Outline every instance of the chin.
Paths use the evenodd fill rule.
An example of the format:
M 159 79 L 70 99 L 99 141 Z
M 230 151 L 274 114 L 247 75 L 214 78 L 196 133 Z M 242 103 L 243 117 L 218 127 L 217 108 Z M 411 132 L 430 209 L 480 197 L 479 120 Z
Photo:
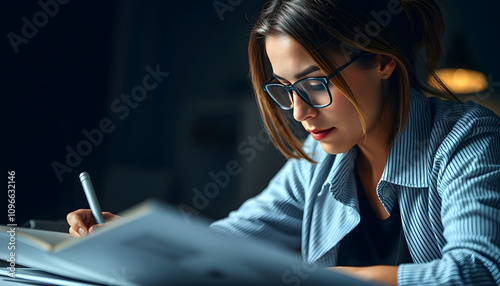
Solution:
M 344 153 L 351 149 L 354 145 L 350 146 L 344 145 L 340 145 L 329 143 L 324 142 L 320 142 L 320 144 L 322 148 L 326 153 L 330 154 L 335 155 L 339 154 Z

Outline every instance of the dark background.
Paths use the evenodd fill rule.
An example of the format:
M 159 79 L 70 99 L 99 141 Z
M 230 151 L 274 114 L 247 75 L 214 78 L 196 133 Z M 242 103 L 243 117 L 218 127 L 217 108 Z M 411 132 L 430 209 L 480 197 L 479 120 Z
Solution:
M 264 1 L 245 0 L 219 15 L 213 5 L 215 1 L 80 1 L 74 0 L 58 6 L 58 11 L 36 30 L 26 43 L 19 44 L 17 54 L 7 37 L 10 32 L 22 36 L 23 16 L 33 24 L 33 17 L 43 11 L 38 1 L 2 1 L 1 6 L 1 86 L 5 118 L 2 133 L 4 171 L 16 171 L 16 217 L 18 225 L 30 219 L 63 220 L 67 213 L 76 209 L 89 207 L 77 176 L 83 171 L 90 173 L 103 210 L 119 212 L 152 196 L 176 206 L 189 206 L 212 219 L 224 217 L 246 199 L 260 192 L 286 160 L 275 149 L 257 136 L 263 130 L 248 77 L 247 42 L 251 26 Z M 442 66 L 460 65 L 481 71 L 491 78 L 490 89 L 480 94 L 463 96 L 485 105 L 498 112 L 500 87 L 499 18 L 500 5 L 498 1 L 480 1 L 452 0 L 445 11 L 447 26 L 443 47 L 448 55 Z M 66 165 L 67 147 L 74 149 L 87 137 L 81 132 L 96 129 L 103 118 L 109 118 L 115 128 L 98 144 L 59 180 L 51 165 L 56 162 Z M 169 75 L 122 119 L 111 108 L 112 102 L 141 84 L 149 65 L 153 70 L 157 66 Z M 219 188 L 219 193 L 201 204 L 195 202 L 194 188 L 201 190 L 217 181 L 209 173 L 220 174 L 233 159 L 241 166 L 242 172 L 229 178 L 229 183 Z M 0 223 L 7 223 L 7 191 L 1 204 L 5 211 Z M 228 5 L 239 1 L 220 0 Z M 255 144 L 248 136 L 256 136 Z M 43 15 L 37 19 L 43 23 Z

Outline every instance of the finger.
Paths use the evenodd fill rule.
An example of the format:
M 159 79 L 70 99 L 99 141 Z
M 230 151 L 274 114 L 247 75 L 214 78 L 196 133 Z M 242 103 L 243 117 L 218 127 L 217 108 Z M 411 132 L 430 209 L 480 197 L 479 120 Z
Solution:
M 80 233 L 76 232 L 73 228 L 70 227 L 69 229 L 69 233 L 72 237 L 79 238 L 80 238 L 86 235 L 86 233 L 83 233 L 83 229 L 80 228 L 81 232 Z
M 71 236 L 77 238 L 80 236 L 78 235 L 77 237 L 77 233 L 71 228 L 73 227 L 69 227 L 69 231 L 68 231 Z
M 92 215 L 90 210 L 86 209 L 80 209 L 75 211 L 68 214 L 66 219 L 68 223 L 74 231 L 78 233 L 82 233 L 82 229 L 83 229 L 83 233 L 84 235 L 87 231 L 89 226 L 95 224 L 95 220 Z
M 105 224 L 112 223 L 113 223 L 122 218 L 123 217 L 117 216 L 115 216 L 113 217 L 108 220 L 106 220 Z
M 98 225 L 94 225 L 89 228 L 89 232 L 90 234 L 94 234 L 96 232 L 94 231 L 99 231 L 99 229 L 103 226 L 105 225 L 101 224 L 96 224 Z
M 77 236 L 77 229 L 83 224 L 81 220 L 74 212 L 69 212 L 66 218 L 68 224 L 70 225 L 69 232 L 71 236 L 76 237 L 80 236 L 79 235 Z
M 104 226 L 109 224 L 112 223 L 118 219 L 122 218 L 121 217 L 110 213 L 108 214 L 112 215 L 107 218 L 104 219 L 106 220 L 104 224 L 96 224 L 90 227 L 89 229 L 89 233 L 92 234 L 96 232 L 94 231 L 100 231 L 100 229 Z
M 114 218 L 120 217 L 112 213 L 108 212 L 102 212 L 103 216 L 106 221 L 109 220 L 116 219 Z
M 91 225 L 96 224 L 95 220 L 90 209 L 79 209 L 77 210 L 72 212 L 68 214 L 67 219 L 70 226 L 72 222 L 78 223 L 82 223 L 86 225 Z

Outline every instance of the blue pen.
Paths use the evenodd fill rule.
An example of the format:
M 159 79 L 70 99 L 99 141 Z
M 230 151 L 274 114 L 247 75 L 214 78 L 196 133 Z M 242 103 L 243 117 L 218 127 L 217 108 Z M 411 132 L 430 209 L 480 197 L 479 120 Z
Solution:
M 80 180 L 86 196 L 93 215 L 95 219 L 98 224 L 104 224 L 105 222 L 104 218 L 102 214 L 101 209 L 94 190 L 89 174 L 86 172 L 82 172 L 79 176 Z

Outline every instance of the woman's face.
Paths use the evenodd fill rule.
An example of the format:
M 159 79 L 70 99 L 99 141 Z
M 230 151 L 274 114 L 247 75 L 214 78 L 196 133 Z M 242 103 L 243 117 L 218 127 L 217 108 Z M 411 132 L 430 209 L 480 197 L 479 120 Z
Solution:
M 296 120 L 302 123 L 303 127 L 312 134 L 315 139 L 319 141 L 322 147 L 327 153 L 336 154 L 345 152 L 355 145 L 369 144 L 369 140 L 365 140 L 358 114 L 354 106 L 337 87 L 330 83 L 330 89 L 332 100 L 332 104 L 324 108 L 314 108 L 304 102 L 297 94 L 293 91 L 293 115 Z M 294 39 L 286 35 L 278 35 L 266 37 L 266 50 L 272 66 L 273 72 L 282 84 L 289 85 L 301 79 L 311 77 L 321 77 L 325 75 L 317 66 L 313 59 L 306 53 Z M 365 113 L 367 129 L 367 139 L 378 133 L 378 122 L 382 106 L 382 81 L 379 66 L 370 69 L 362 68 L 355 62 L 344 69 L 341 73 L 352 91 L 358 103 Z M 348 61 L 342 55 L 332 54 L 333 59 L 339 67 Z M 309 72 L 304 75 L 304 71 Z M 300 78 L 295 77 L 300 74 Z

